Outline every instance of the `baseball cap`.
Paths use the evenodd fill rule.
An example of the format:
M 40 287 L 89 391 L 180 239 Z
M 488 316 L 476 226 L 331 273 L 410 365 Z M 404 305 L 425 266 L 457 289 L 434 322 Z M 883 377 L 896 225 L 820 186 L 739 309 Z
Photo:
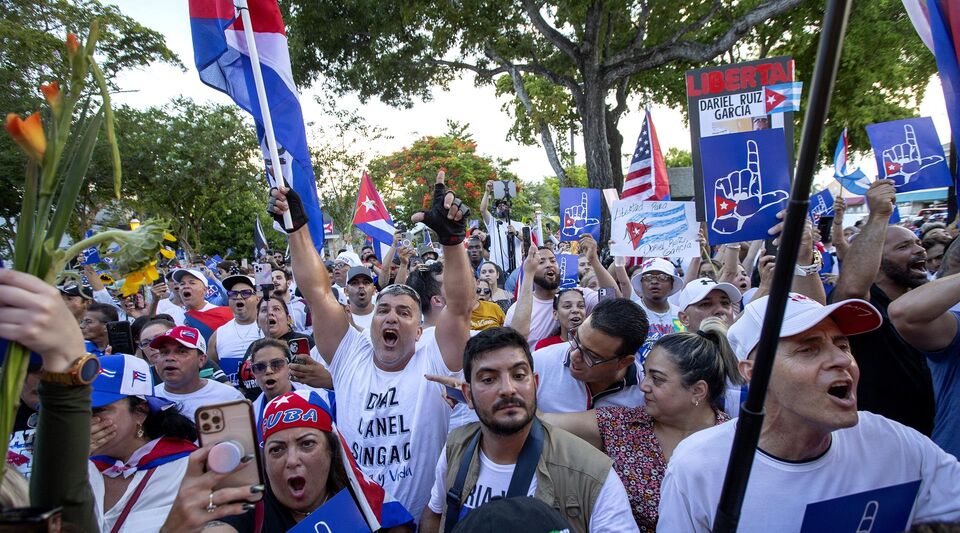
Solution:
M 360 259 L 359 255 L 354 252 L 350 251 L 345 251 L 338 254 L 336 258 L 335 262 L 342 262 L 349 265 L 350 267 L 354 267 L 361 266 L 362 262 Z
M 882 318 L 878 311 L 868 302 L 858 299 L 849 299 L 825 306 L 814 300 L 797 293 L 789 293 L 780 332 L 781 338 L 799 334 L 814 327 L 828 317 L 832 317 L 844 335 L 855 335 L 871 331 L 880 327 Z M 727 336 L 732 348 L 739 359 L 744 361 L 758 344 L 769 296 L 764 296 L 749 303 L 738 320 L 728 329 Z
M 682 278 L 677 275 L 675 266 L 667 260 L 662 258 L 652 258 L 646 260 L 642 263 L 639 273 L 635 273 L 631 279 L 631 283 L 635 291 L 638 295 L 642 293 L 641 276 L 649 272 L 661 272 L 671 275 L 673 279 L 673 285 L 671 290 L 666 296 L 673 295 L 682 289 L 684 285 Z
M 92 388 L 91 398 L 93 409 L 105 406 L 130 396 L 135 396 L 147 401 L 151 410 L 155 412 L 174 404 L 173 402 L 155 396 L 153 379 L 147 362 L 135 356 L 123 354 L 103 356 L 99 358 L 101 369 L 99 374 L 91 384 Z
M 186 347 L 197 349 L 202 353 L 206 353 L 206 344 L 205 340 L 198 329 L 186 326 L 177 326 L 154 338 L 150 345 L 151 348 L 158 349 L 169 340 L 173 340 Z
M 371 271 L 366 267 L 362 266 L 355 266 L 349 269 L 346 280 L 348 285 L 356 276 L 365 276 L 369 278 L 372 283 L 373 279 L 373 275 Z
M 256 282 L 252 277 L 244 275 L 232 275 L 223 279 L 222 282 L 224 289 L 228 290 L 232 290 L 233 286 L 238 283 L 244 283 L 255 289 L 256 287 Z
M 89 300 L 93 299 L 92 289 L 90 287 L 73 283 L 58 286 L 59 291 L 68 296 L 78 296 Z
M 333 422 L 330 406 L 317 392 L 309 389 L 290 391 L 268 402 L 264 409 L 260 430 L 262 436 L 261 443 L 265 442 L 272 434 L 287 429 L 298 427 L 306 427 L 320 430 L 328 433 L 333 431 Z
M 679 296 L 678 303 L 680 310 L 684 310 L 689 306 L 697 303 L 703 300 L 712 290 L 721 290 L 727 295 L 732 303 L 740 302 L 743 296 L 738 289 L 732 284 L 724 282 L 718 283 L 710 278 L 704 277 L 691 281 L 684 286 Z
M 439 255 L 436 249 L 431 246 L 427 244 L 421 244 L 417 249 L 417 254 L 421 256 L 428 253 L 432 253 L 438 256 Z
M 500 533 L 504 531 L 522 531 L 526 533 L 556 533 L 573 531 L 571 527 L 556 509 L 534 497 L 525 496 L 510 498 L 496 498 L 469 512 L 452 530 L 457 533 Z
M 204 287 L 208 287 L 208 282 L 205 275 L 198 270 L 194 269 L 175 269 L 171 275 L 174 281 L 180 283 L 185 275 L 191 275 L 195 277 L 200 280 Z

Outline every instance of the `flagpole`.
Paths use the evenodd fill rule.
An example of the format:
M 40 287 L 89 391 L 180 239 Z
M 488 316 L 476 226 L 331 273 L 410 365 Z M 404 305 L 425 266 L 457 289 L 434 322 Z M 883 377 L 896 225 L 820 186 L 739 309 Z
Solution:
M 242 18 L 245 40 L 251 62 L 255 85 L 262 118 L 272 167 L 274 169 L 273 175 L 279 188 L 284 188 L 286 185 L 280 160 L 268 102 L 264 85 L 259 57 L 256 44 L 247 0 L 238 0 L 238 9 Z M 284 228 L 288 230 L 293 229 L 292 219 L 289 210 L 283 213 Z
M 736 532 L 764 417 L 763 409 L 787 301 L 809 205 L 809 193 L 840 58 L 844 34 L 852 0 L 828 0 L 822 26 L 821 37 L 811 83 L 811 90 L 804 121 L 796 169 L 769 296 L 753 367 L 748 396 L 741 408 L 712 531 L 716 533 L 732 533 Z

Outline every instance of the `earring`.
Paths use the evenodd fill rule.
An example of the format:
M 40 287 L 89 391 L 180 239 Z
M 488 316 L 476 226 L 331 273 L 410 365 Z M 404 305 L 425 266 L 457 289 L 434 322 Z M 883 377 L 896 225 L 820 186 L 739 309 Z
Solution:
M 700 399 L 695 399 L 694 401 L 694 405 L 698 407 L 700 404 Z
M 142 424 L 138 424 L 137 431 L 137 435 L 136 433 L 137 438 L 142 438 L 144 437 L 144 433 L 143 429 Z

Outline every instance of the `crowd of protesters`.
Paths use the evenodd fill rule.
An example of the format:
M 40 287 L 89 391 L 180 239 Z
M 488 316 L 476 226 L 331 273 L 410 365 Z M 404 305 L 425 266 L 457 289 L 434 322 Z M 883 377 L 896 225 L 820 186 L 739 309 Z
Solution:
M 551 239 L 529 247 L 503 204 L 491 199 L 491 183 L 479 207 L 482 226 L 466 229 L 469 211 L 439 174 L 431 210 L 414 216 L 434 233 L 437 246 L 409 244 L 400 232 L 381 259 L 372 247 L 344 249 L 326 261 L 317 253 L 297 194 L 274 189 L 267 210 L 278 220 L 290 213 L 289 251 L 254 261 L 193 262 L 169 269 L 146 292 L 118 299 L 90 268 L 84 279 L 54 288 L 26 274 L 0 270 L 0 335 L 33 350 L 7 459 L 2 506 L 61 507 L 66 525 L 84 531 L 286 531 L 312 515 L 346 488 L 361 509 L 367 482 L 383 488 L 377 524 L 389 531 L 636 531 L 711 532 L 740 410 L 749 386 L 776 259 L 760 241 L 712 246 L 702 237 L 703 259 L 653 258 L 622 262 L 588 234 L 571 243 Z M 937 525 L 939 531 L 960 531 L 960 274 L 960 242 L 955 224 L 888 224 L 896 196 L 892 181 L 878 179 L 865 195 L 870 215 L 844 228 L 845 203 L 838 198 L 832 225 L 806 224 L 766 397 L 764 421 L 744 499 L 739 531 L 828 531 L 876 520 L 888 531 Z M 250 400 L 259 452 L 245 456 L 231 474 L 211 469 L 212 448 L 198 440 L 198 422 L 208 406 Z M 577 253 L 579 286 L 562 288 L 559 253 Z M 130 353 L 119 352 L 110 340 L 115 323 L 130 324 Z M 269 281 L 253 265 L 269 264 Z

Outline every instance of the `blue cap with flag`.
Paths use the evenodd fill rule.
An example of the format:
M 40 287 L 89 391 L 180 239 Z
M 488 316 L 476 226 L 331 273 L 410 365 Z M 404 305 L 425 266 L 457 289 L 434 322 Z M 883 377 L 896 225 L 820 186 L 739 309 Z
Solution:
M 131 396 L 135 396 L 147 401 L 151 410 L 155 412 L 174 404 L 173 402 L 155 396 L 153 379 L 148 364 L 144 360 L 131 355 L 120 354 L 103 356 L 99 358 L 101 366 L 100 374 L 93 380 L 91 399 L 93 408 L 102 407 Z

